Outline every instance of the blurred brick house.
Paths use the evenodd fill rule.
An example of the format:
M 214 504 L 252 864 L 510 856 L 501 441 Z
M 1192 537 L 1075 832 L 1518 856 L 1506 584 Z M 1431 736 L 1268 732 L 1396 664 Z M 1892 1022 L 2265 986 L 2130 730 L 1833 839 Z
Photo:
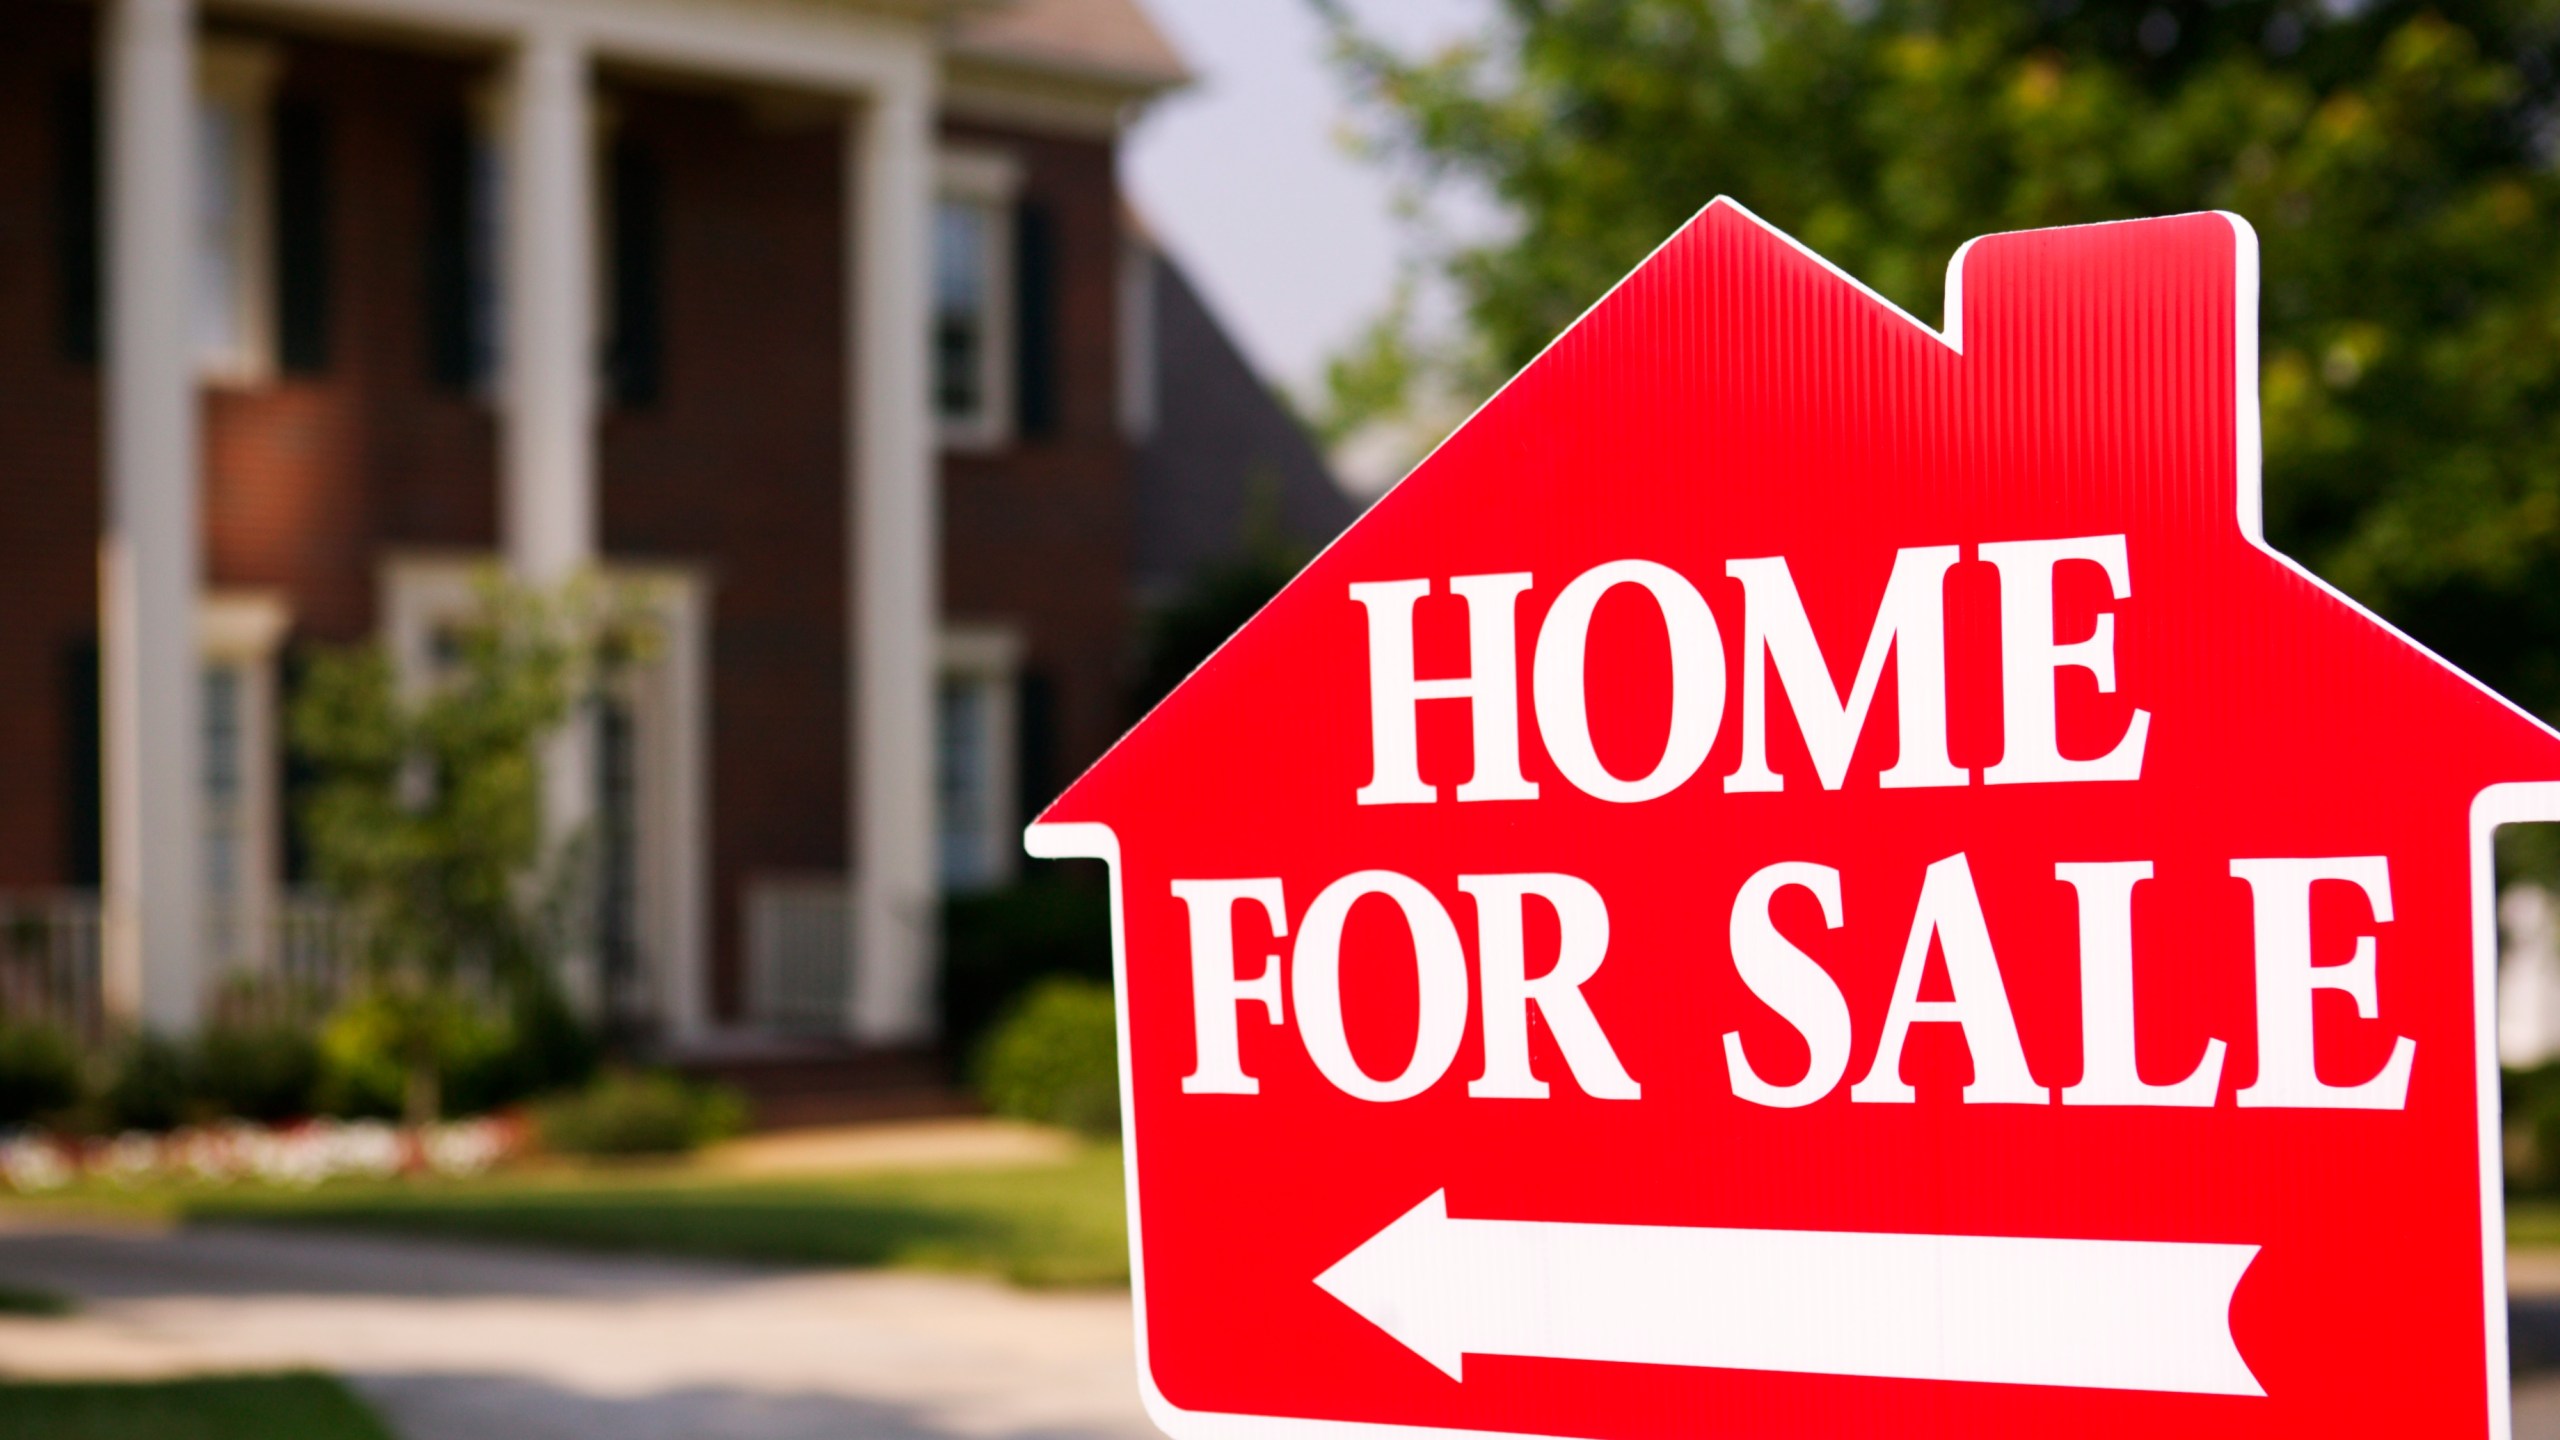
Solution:
M 678 1048 L 797 1030 L 892 1046 L 931 1039 L 936 897 L 1009 877 L 1024 815 L 1122 728 L 1135 610 L 1235 540 L 1254 489 L 1276 487 L 1290 529 L 1320 541 L 1349 516 L 1311 448 L 1127 215 L 1114 174 L 1117 136 L 1142 104 L 1183 79 L 1179 60 L 1132 0 L 15 0 L 0 6 L 0 746 L 0 870 L 8 943 L 108 1015 L 184 1030 L 227 974 L 310 963 L 313 905 L 299 890 L 282 722 L 297 644 L 383 638 L 405 670 L 433 666 L 437 630 L 492 562 L 541 581 L 589 570 L 646 595 L 665 626 L 665 653 L 552 750 L 544 781 L 552 823 L 597 837 L 601 912 L 572 990 Z

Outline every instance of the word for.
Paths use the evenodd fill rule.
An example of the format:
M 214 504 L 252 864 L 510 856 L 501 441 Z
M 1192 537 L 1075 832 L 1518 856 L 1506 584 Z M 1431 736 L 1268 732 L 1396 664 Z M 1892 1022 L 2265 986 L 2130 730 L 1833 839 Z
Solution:
M 1429 887 L 1397 871 L 1372 868 L 1327 884 L 1298 919 L 1284 1003 L 1281 957 L 1271 953 L 1251 979 L 1238 974 L 1234 918 L 1238 905 L 1258 907 L 1275 937 L 1289 936 L 1288 907 L 1280 878 L 1174 880 L 1171 889 L 1188 914 L 1196 1063 L 1181 1085 L 1186 1094 L 1257 1095 L 1260 1081 L 1242 1068 L 1238 1024 L 1241 1008 L 1257 1005 L 1270 1025 L 1294 1024 L 1312 1066 L 1341 1093 L 1369 1102 L 1405 1101 L 1440 1083 L 1459 1054 L 1472 1007 L 1480 1028 L 1483 1068 L 1465 1089 L 1475 1098 L 1547 1098 L 1550 1085 L 1532 1071 L 1528 1015 L 1536 1008 L 1577 1087 L 1594 1098 L 1631 1101 L 1641 1096 L 1583 990 L 1607 958 L 1610 924 L 1603 896 L 1586 881 L 1560 872 L 1457 876 L 1456 888 L 1474 902 L 1477 964 L 1472 980 L 1458 926 Z M 2377 925 L 2393 919 L 2388 866 L 2383 856 L 2235 859 L 2229 869 L 2252 888 L 2257 1035 L 2255 1080 L 2234 1095 L 2239 1107 L 2403 1109 L 2416 1043 L 2399 1036 L 2380 1072 L 2354 1085 L 2323 1082 L 2314 1059 L 2313 997 L 2323 988 L 2345 993 L 2365 1020 L 2378 1018 L 2374 935 L 2359 934 L 2346 962 L 2313 964 L 2310 893 L 2317 882 L 2344 882 L 2361 890 Z M 2030 1075 L 1967 855 L 1959 853 L 1928 865 L 1870 1066 L 1847 1090 L 1851 1103 L 1912 1103 L 1916 1094 L 1899 1072 L 1907 1038 L 1917 1024 L 1956 1025 L 1973 1059 L 1966 1104 L 2049 1104 L 2057 1097 Z M 1753 996 L 1800 1035 L 1809 1056 L 1801 1075 L 1769 1075 L 1735 1030 L 1721 1036 L 1731 1092 L 1748 1103 L 1792 1109 L 1830 1097 L 1846 1077 L 1853 1046 L 1852 1013 L 1836 980 L 1771 920 L 1773 898 L 1793 886 L 1809 893 L 1830 929 L 1843 925 L 1839 871 L 1806 861 L 1768 864 L 1744 881 L 1731 906 L 1728 935 L 1732 965 Z M 2213 1037 L 2183 1079 L 2152 1084 L 2137 1073 L 2131 902 L 2135 886 L 2154 874 L 2151 861 L 2057 863 L 2054 872 L 2078 897 L 2083 1075 L 2058 1093 L 2063 1105 L 2203 1107 L 2217 1103 L 2227 1044 Z M 1410 937 L 1419 999 L 1411 1057 L 1400 1074 L 1371 1076 L 1353 1055 L 1346 1032 L 1341 985 L 1343 932 L 1354 905 L 1373 896 L 1392 904 Z M 1561 939 L 1553 965 L 1530 978 L 1524 912 L 1532 899 L 1552 909 Z M 1921 1000 L 1921 979 L 1933 947 L 1944 956 L 1952 998 Z

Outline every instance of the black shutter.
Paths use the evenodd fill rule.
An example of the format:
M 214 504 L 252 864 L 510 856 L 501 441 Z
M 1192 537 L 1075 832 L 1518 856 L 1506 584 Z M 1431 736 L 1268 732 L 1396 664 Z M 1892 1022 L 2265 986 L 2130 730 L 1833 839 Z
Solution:
M 1058 368 L 1058 246 L 1055 220 L 1046 207 L 1027 201 L 1017 209 L 1016 284 L 1017 432 L 1024 438 L 1042 438 L 1055 432 L 1059 423 Z
M 101 262 L 104 231 L 100 194 L 98 93 L 94 77 L 84 73 L 66 79 L 57 89 L 53 114 L 56 332 L 62 357 L 77 364 L 93 365 L 100 359 L 102 308 Z
M 1047 672 L 1026 668 L 1017 674 L 1017 757 L 1018 816 L 1037 816 L 1062 790 L 1056 767 L 1058 718 L 1056 687 Z
M 100 882 L 103 862 L 100 659 L 97 641 L 85 638 L 67 645 L 60 653 L 58 712 L 63 727 L 59 774 L 63 777 L 62 877 L 66 885 L 94 889 Z
M 469 390 L 481 377 L 472 301 L 472 138 L 466 117 L 456 114 L 437 124 L 426 140 L 426 225 L 423 240 L 423 297 L 428 371 L 433 384 L 449 390 Z
M 275 243 L 278 356 L 283 371 L 307 376 L 327 370 L 330 357 L 330 221 L 329 131 L 326 113 L 314 102 L 293 99 L 278 106 L 275 116 Z
M 613 401 L 628 408 L 654 405 L 661 394 L 663 375 L 664 202 L 662 176 L 654 156 L 639 142 L 622 136 L 612 149 L 611 294 L 608 360 L 608 380 Z

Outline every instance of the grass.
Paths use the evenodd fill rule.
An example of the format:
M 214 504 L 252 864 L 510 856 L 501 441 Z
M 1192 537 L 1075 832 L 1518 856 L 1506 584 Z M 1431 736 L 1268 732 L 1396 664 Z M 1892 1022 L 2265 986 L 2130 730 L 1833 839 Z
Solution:
M 342 1182 L 307 1191 L 244 1187 L 180 1191 L 167 1204 L 180 1218 L 344 1228 L 609 1250 L 830 1266 L 901 1267 L 993 1272 L 1020 1284 L 1044 1286 L 1124 1284 L 1127 1267 L 1119 1153 L 1096 1147 L 1059 1164 L 824 1177 L 743 1179 L 692 1174 L 679 1169 L 580 1169 L 448 1181 Z
M 42 1436 L 49 1440 L 275 1440 L 394 1440 L 389 1430 L 337 1380 L 323 1375 L 296 1373 L 140 1383 L 46 1383 L 0 1382 L 0 1436 Z
M 70 1314 L 75 1307 L 68 1297 L 46 1290 L 0 1284 L 0 1316 L 31 1317 L 58 1317 Z M 0 1434 L 9 1433 L 4 1429 L 0 1429 Z
M 2529 1197 L 2509 1195 L 2506 1202 L 2506 1226 L 2509 1246 L 2532 1248 L 2560 1247 L 2560 1199 L 2538 1196 Z

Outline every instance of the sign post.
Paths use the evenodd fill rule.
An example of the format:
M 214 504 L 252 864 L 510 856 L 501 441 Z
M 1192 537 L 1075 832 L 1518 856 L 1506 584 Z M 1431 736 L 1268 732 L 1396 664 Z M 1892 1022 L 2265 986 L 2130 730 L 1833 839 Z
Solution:
M 1332 1440 L 1361 1435 L 2117 1437 L 2507 1436 L 2490 837 L 2502 823 L 2560 818 L 2560 738 L 2267 548 L 2259 532 L 2255 237 L 2217 214 L 1981 238 L 1951 263 L 1944 331 L 1932 331 L 1727 200 L 1674 235 L 1474 416 L 1030 827 L 1032 852 L 1111 862 L 1140 1381 L 1153 1417 L 1179 1440 Z

